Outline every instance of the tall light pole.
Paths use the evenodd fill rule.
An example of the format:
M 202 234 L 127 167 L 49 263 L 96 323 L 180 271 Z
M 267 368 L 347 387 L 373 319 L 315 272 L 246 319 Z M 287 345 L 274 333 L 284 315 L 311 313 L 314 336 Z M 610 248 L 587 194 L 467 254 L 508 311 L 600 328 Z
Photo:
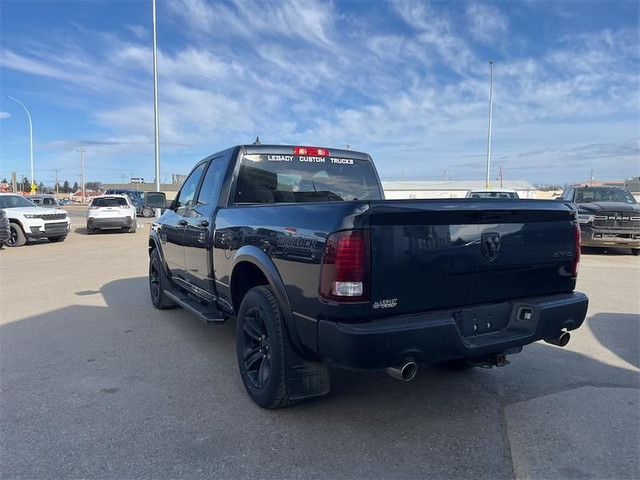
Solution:
M 486 188 L 489 189 L 490 187 L 490 173 L 491 151 L 492 127 L 492 121 L 493 99 L 493 76 L 492 74 L 493 60 L 489 61 L 490 69 L 490 98 L 489 121 L 488 131 L 487 152 L 486 177 Z
M 20 101 L 13 97 L 7 95 L 7 98 L 12 100 L 20 104 L 25 111 L 27 115 L 29 124 L 30 150 L 30 158 L 31 180 L 31 193 L 35 193 L 34 167 L 33 162 L 33 143 L 32 120 L 29 112 L 25 105 Z
M 156 191 L 160 192 L 160 169 L 159 146 L 159 127 L 158 104 L 157 66 L 157 46 L 156 23 L 156 1 L 152 0 L 153 34 L 153 71 L 154 93 L 154 118 L 155 140 L 155 185 Z
M 81 181 L 82 203 L 86 202 L 85 201 L 85 173 L 83 155 L 86 151 L 86 149 L 82 148 L 76 150 L 80 153 L 81 169 Z

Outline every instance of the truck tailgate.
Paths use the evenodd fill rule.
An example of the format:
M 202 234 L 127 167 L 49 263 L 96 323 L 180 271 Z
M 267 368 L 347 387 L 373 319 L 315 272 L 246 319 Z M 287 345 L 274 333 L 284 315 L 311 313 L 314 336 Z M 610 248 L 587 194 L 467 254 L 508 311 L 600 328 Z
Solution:
M 575 235 L 574 228 L 575 209 L 562 202 L 539 200 L 484 200 L 448 199 L 371 202 L 370 218 L 371 238 L 371 317 L 380 317 L 413 313 L 452 307 L 460 307 L 570 291 L 574 290 L 573 263 Z

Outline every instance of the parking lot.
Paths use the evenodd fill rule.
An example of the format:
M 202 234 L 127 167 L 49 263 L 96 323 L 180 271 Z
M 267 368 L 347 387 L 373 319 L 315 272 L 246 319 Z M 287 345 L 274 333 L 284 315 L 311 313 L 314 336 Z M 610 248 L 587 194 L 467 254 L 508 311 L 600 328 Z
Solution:
M 148 294 L 146 244 L 150 219 L 140 219 L 137 233 L 108 233 L 86 236 L 82 208 L 71 207 L 72 231 L 63 243 L 42 242 L 0 251 L 0 388 L 0 474 L 1 478 L 330 478 L 519 478 L 639 478 L 640 412 L 640 259 L 625 252 L 589 252 L 582 257 L 578 288 L 591 298 L 587 321 L 564 349 L 540 342 L 527 347 L 505 367 L 455 372 L 436 367 L 421 367 L 414 382 L 401 383 L 382 372 L 333 371 L 331 396 L 275 411 L 260 410 L 245 393 L 235 361 L 234 322 L 208 327 L 181 309 L 158 311 L 152 307 Z

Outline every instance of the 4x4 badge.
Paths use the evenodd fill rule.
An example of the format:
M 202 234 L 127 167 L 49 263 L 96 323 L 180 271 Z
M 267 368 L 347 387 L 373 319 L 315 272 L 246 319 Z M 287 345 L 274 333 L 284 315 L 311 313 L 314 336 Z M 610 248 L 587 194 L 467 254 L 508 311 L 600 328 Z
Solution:
M 500 233 L 483 233 L 481 239 L 481 248 L 483 256 L 487 258 L 489 261 L 493 261 L 498 257 L 500 250 L 501 244 L 501 240 Z

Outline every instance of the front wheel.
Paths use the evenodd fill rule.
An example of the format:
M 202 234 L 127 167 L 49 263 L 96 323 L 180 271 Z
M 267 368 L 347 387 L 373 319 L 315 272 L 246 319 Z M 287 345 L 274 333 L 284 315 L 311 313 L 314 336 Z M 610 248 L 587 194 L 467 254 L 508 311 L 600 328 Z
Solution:
M 157 249 L 155 249 L 151 252 L 149 267 L 149 283 L 151 300 L 155 308 L 160 309 L 166 309 L 175 306 L 175 303 L 168 298 L 165 293 L 165 290 L 168 286 L 168 280 Z
M 264 408 L 272 409 L 286 406 L 292 403 L 288 398 L 285 386 L 285 348 L 288 348 L 286 341 L 282 317 L 278 303 L 270 288 L 266 286 L 260 286 L 250 289 L 243 299 L 237 316 L 236 342 L 237 359 L 243 383 L 249 395 L 256 404 Z
M 26 237 L 23 230 L 22 230 L 21 226 L 15 223 L 10 223 L 10 236 L 6 243 L 7 246 L 12 247 L 16 247 L 23 246 L 26 242 Z

